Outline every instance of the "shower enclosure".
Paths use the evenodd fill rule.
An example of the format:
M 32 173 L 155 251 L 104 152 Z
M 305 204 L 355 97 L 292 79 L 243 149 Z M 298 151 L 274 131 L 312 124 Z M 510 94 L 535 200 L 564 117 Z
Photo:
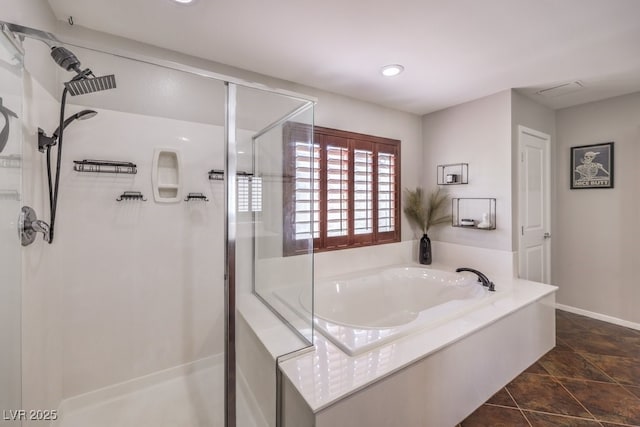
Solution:
M 116 89 L 70 97 L 67 101 L 68 116 L 88 110 L 98 112 L 91 120 L 78 121 L 65 130 L 56 221 L 56 238 L 49 246 L 38 233 L 33 245 L 22 247 L 17 233 L 21 206 L 30 205 L 42 221 L 50 221 L 45 158 L 38 150 L 37 128 L 55 129 L 59 119 L 60 94 L 70 75 L 48 58 L 50 47 L 29 36 L 21 41 L 16 27 L 2 23 L 0 67 L 2 107 L 16 114 L 3 119 L 9 135 L 0 156 L 0 322 L 0 410 L 0 425 L 111 426 L 277 426 L 279 421 L 276 358 L 311 346 L 313 333 L 312 313 L 299 312 L 285 305 L 282 293 L 297 293 L 311 299 L 313 282 L 312 235 L 300 238 L 308 253 L 285 258 L 283 251 L 285 224 L 286 187 L 294 177 L 286 176 L 288 160 L 282 130 L 294 123 L 311 131 L 301 133 L 294 143 L 311 146 L 314 100 L 294 93 L 272 89 L 178 63 L 108 49 L 96 50 L 74 40 L 52 42 L 69 50 L 99 75 L 116 75 Z

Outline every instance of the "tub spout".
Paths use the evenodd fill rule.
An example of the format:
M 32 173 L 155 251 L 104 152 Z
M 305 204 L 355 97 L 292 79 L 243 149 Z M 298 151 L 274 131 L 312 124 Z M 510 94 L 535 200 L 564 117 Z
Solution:
M 495 291 L 495 284 L 491 281 L 488 278 L 488 277 L 479 271 L 474 269 L 463 267 L 456 269 L 456 272 L 460 272 L 465 271 L 471 272 L 477 275 L 478 277 L 478 281 L 482 283 L 483 286 L 487 287 L 489 291 Z

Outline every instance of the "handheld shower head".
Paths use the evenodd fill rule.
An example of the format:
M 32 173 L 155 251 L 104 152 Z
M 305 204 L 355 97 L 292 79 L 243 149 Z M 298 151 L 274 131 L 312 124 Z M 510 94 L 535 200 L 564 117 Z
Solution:
M 38 147 L 39 151 L 44 152 L 48 147 L 56 145 L 58 140 L 61 129 L 59 126 L 53 133 L 51 137 L 47 136 L 43 129 L 38 128 Z M 63 130 L 70 124 L 77 119 L 81 120 L 85 120 L 94 117 L 98 113 L 93 110 L 83 110 L 79 112 L 72 115 L 65 119 L 62 125 Z
M 97 112 L 93 110 L 83 110 L 70 116 L 64 120 L 63 124 L 62 129 L 64 129 L 70 124 L 77 119 L 81 120 L 85 120 L 93 117 L 97 115 Z M 53 132 L 52 138 L 57 139 L 60 132 L 60 126 Z

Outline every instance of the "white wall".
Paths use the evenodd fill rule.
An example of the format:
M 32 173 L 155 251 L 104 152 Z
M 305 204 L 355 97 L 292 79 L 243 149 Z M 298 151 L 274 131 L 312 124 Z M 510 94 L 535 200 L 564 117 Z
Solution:
M 209 181 L 206 173 L 210 168 L 222 169 L 223 127 L 99 109 L 97 117 L 70 125 L 66 132 L 55 240 L 48 253 L 55 264 L 63 267 L 57 276 L 62 291 L 63 393 L 67 397 L 223 352 L 223 247 L 220 237 L 223 233 L 223 184 L 219 181 Z M 182 157 L 183 198 L 190 192 L 202 192 L 210 199 L 209 203 L 200 202 L 165 204 L 154 202 L 151 179 L 153 154 L 156 147 L 179 149 Z M 139 167 L 136 175 L 111 175 L 73 172 L 72 161 L 86 158 L 110 159 L 135 162 Z M 125 190 L 142 191 L 148 202 L 117 202 L 116 198 Z M 80 110 L 75 105 L 69 112 Z
M 497 229 L 488 231 L 482 230 L 455 228 L 448 225 L 439 226 L 429 233 L 434 239 L 439 241 L 508 251 L 512 251 L 512 236 L 511 203 L 512 199 L 511 166 L 511 91 L 507 90 L 490 96 L 432 113 L 424 116 L 422 122 L 422 129 L 424 148 L 421 167 L 423 171 L 422 185 L 428 192 L 436 189 L 437 164 L 469 163 L 469 184 L 444 187 L 452 197 L 461 197 L 496 198 L 496 221 Z
M 559 303 L 633 322 L 640 323 L 640 311 L 637 306 L 640 299 L 640 289 L 637 285 L 637 268 L 640 263 L 640 173 L 637 165 L 640 158 L 640 92 L 557 111 L 557 180 L 556 225 L 554 233 L 554 257 L 552 263 L 553 283 L 559 285 L 558 298 Z M 615 189 L 570 190 L 570 147 L 611 141 L 615 142 Z
M 48 246 L 39 235 L 31 246 L 22 249 L 22 364 L 23 408 L 56 408 L 62 397 L 62 369 L 61 290 L 55 276 L 63 271 L 60 265 L 50 262 Z M 54 130 L 57 119 L 59 102 L 26 70 L 24 80 L 23 139 L 22 153 L 23 157 L 23 195 L 22 204 L 34 208 L 39 218 L 49 222 L 46 198 L 46 180 L 43 172 L 45 163 L 43 157 L 37 150 L 37 128 L 40 126 Z

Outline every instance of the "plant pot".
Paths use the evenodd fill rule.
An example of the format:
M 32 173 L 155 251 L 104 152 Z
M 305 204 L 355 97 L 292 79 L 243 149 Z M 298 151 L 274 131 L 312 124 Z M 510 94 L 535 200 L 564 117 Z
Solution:
M 419 264 L 430 265 L 432 262 L 432 257 L 431 242 L 427 234 L 425 233 L 420 240 L 419 253 Z

